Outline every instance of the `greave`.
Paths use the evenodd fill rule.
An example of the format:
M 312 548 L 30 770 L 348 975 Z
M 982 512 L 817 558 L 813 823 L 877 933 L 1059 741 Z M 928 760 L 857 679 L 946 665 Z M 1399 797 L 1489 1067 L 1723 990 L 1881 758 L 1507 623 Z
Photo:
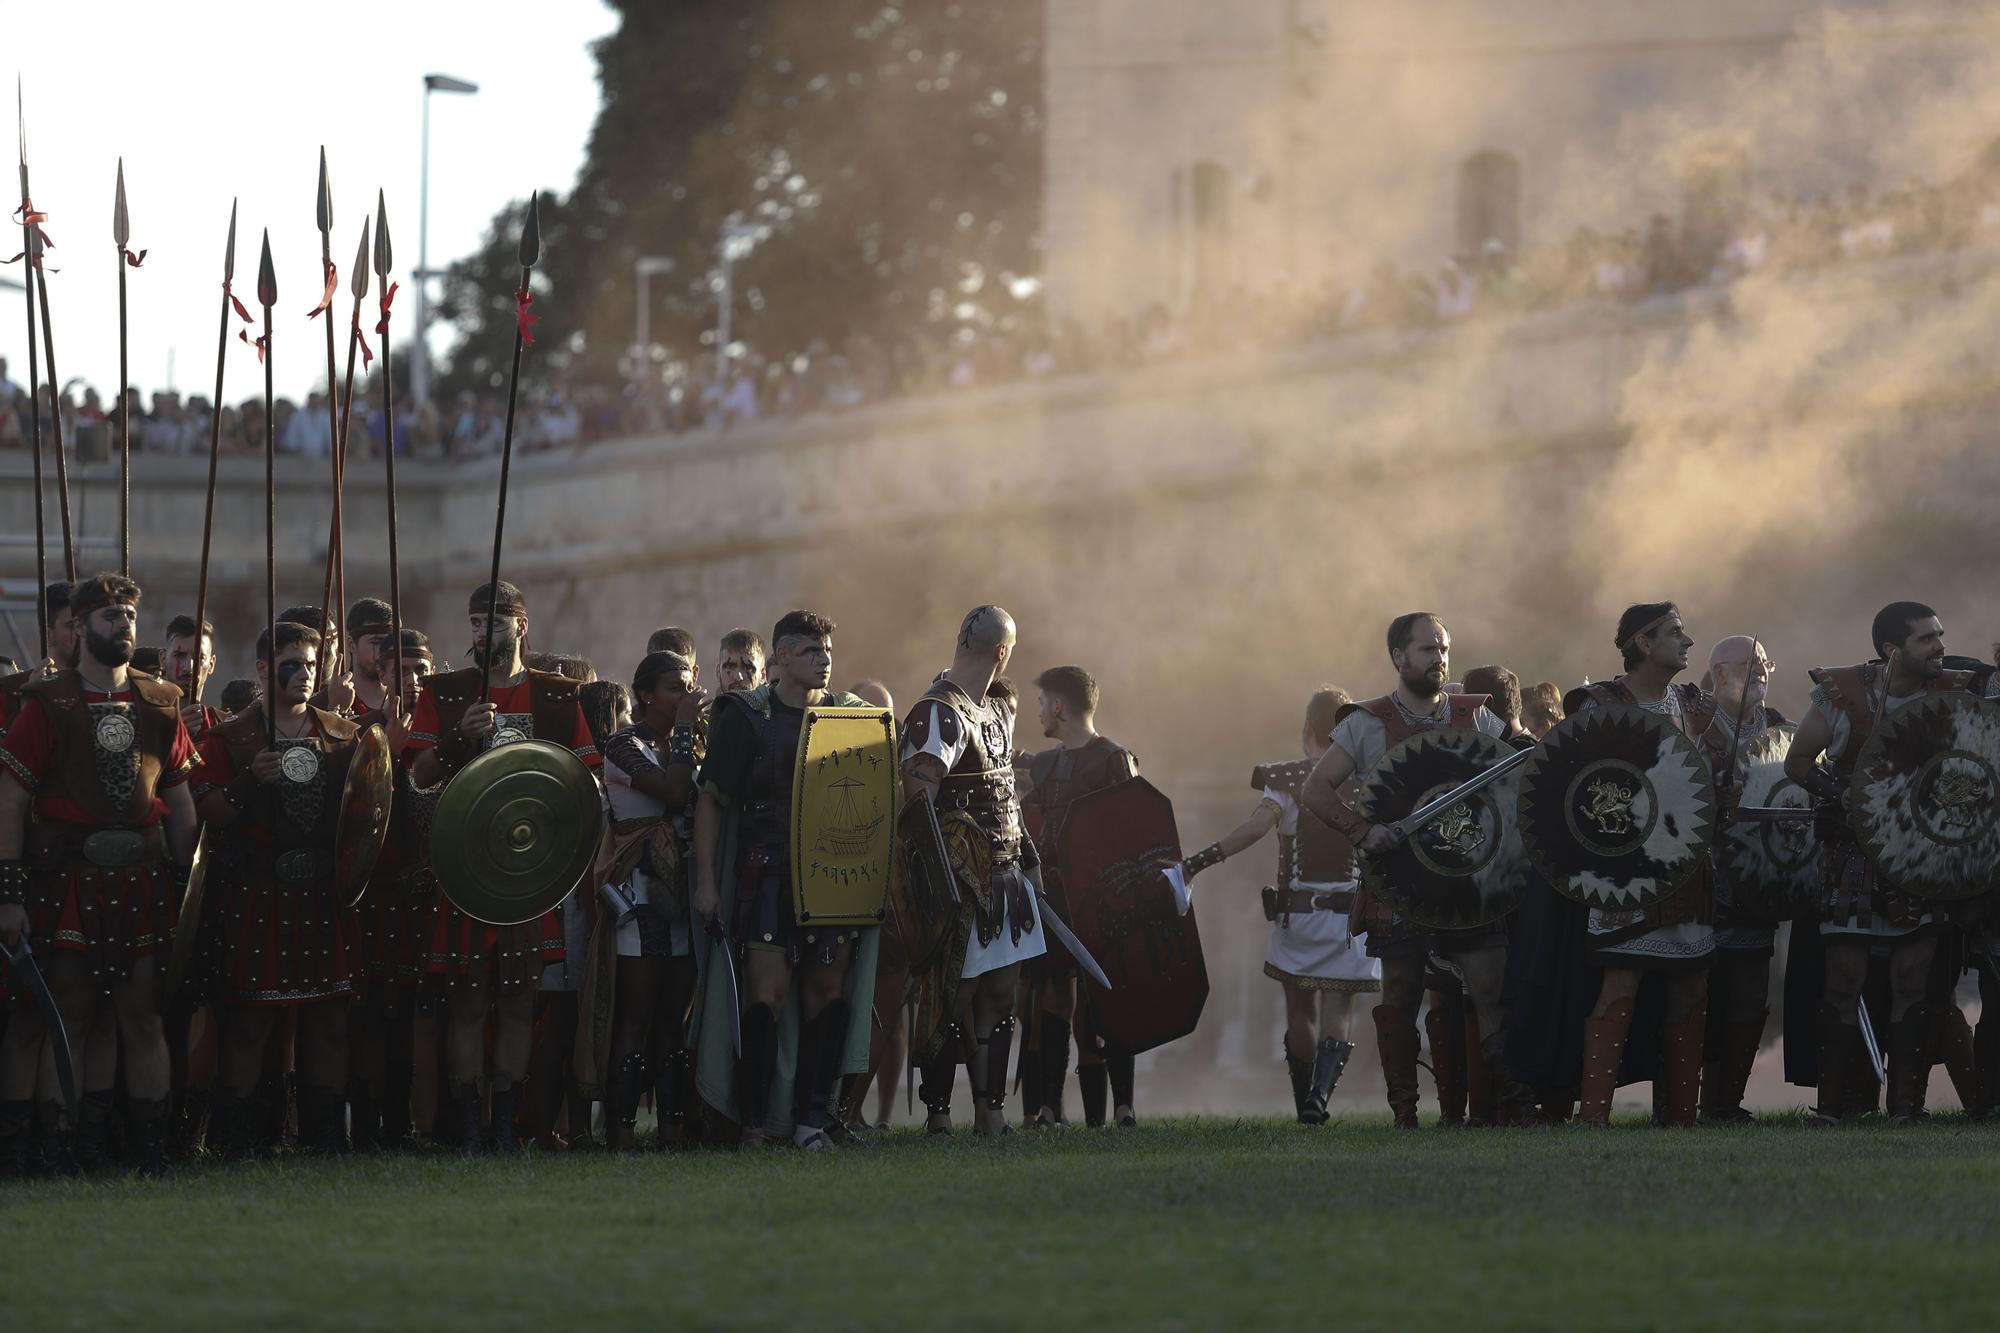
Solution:
M 1600 1126 L 1609 1124 L 1610 1105 L 1615 1094 L 1623 1049 L 1633 1016 L 1633 1000 L 1620 998 L 1611 1004 L 1602 1018 L 1592 1017 L 1586 1021 L 1578 1120 Z

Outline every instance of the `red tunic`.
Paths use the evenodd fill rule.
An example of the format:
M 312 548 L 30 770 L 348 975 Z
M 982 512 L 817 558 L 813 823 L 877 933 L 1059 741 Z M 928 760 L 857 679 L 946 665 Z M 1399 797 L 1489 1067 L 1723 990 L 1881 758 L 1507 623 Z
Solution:
M 536 984 L 542 966 L 563 960 L 565 950 L 560 909 L 549 912 L 536 920 L 512 927 L 497 927 L 473 920 L 440 896 L 427 971 L 456 979 L 474 972 L 497 972 L 503 984 Z M 528 738 L 549 740 L 566 746 L 594 771 L 602 762 L 580 704 L 575 707 L 570 736 L 539 737 L 534 734 L 533 682 L 525 677 L 517 685 L 492 691 L 488 699 L 497 707 L 497 735 L 515 729 Z M 412 716 L 411 752 L 435 748 L 441 732 L 440 712 L 434 691 L 427 685 Z

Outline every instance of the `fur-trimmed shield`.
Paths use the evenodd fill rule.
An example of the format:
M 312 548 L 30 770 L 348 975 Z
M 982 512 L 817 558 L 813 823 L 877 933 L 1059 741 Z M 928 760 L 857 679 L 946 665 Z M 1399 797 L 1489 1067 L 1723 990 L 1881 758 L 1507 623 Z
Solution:
M 1895 710 L 1866 742 L 1857 762 L 1847 804 L 1857 841 L 1883 878 L 1896 889 L 1930 900 L 1962 899 L 1990 891 L 2000 859 L 2000 706 L 1958 691 L 1929 696 Z
M 1535 865 L 1559 893 L 1586 905 L 1630 910 L 1646 907 L 1678 890 L 1704 864 L 1715 830 L 1715 799 L 1706 761 L 1669 718 L 1626 705 L 1599 705 L 1571 715 L 1547 734 L 1521 780 L 1518 813 L 1522 839 Z
M 1719 830 L 1715 848 L 1720 878 L 1717 895 L 1736 915 L 1782 921 L 1802 912 L 1816 899 L 1820 886 L 1817 846 L 1812 821 L 1765 819 L 1752 822 L 1725 822 Z M 1788 724 L 1764 730 L 1741 744 L 1738 804 L 1747 807 L 1811 810 L 1812 797 L 1784 774 L 1784 764 L 1796 729 Z
M 1515 906 L 1532 870 L 1516 826 L 1517 776 L 1509 775 L 1476 792 L 1384 854 L 1361 857 L 1361 874 L 1368 887 L 1409 921 L 1432 928 L 1468 928 L 1497 920 Z M 1477 730 L 1459 729 L 1422 731 L 1401 742 L 1379 762 L 1362 787 L 1362 809 L 1373 824 L 1392 823 L 1516 753 L 1512 747 Z
M 1143 778 L 1137 776 L 1080 797 L 1071 805 L 1050 855 L 1060 867 L 1068 894 L 1071 930 L 1102 968 L 1112 989 L 1091 988 L 1090 1001 L 1105 1039 L 1134 1054 L 1152 1049 L 1194 1031 L 1210 988 L 1194 913 L 1181 914 L 1162 871 L 1182 859 L 1171 801 Z

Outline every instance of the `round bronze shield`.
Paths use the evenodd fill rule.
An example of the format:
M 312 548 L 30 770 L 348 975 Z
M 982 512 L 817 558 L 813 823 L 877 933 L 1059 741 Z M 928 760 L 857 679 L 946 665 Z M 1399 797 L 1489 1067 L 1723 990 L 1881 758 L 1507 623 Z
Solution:
M 1718 901 L 1736 915 L 1765 920 L 1785 920 L 1806 910 L 1817 897 L 1820 885 L 1817 844 L 1810 819 L 1790 821 L 1723 822 L 1714 848 L 1720 875 L 1717 884 Z M 1784 773 L 1783 766 L 1796 728 L 1786 725 L 1765 729 L 1743 743 L 1739 759 L 1739 806 L 1810 811 L 1813 799 Z
M 461 769 L 445 787 L 433 815 L 428 846 L 430 864 L 446 897 L 466 915 L 490 925 L 514 925 L 529 921 L 560 905 L 587 872 L 600 842 L 604 820 L 596 780 L 587 767 L 566 748 L 543 740 L 525 740 L 491 748 Z
M 334 847 L 335 859 L 334 892 L 349 908 L 360 904 L 386 839 L 393 799 L 393 768 L 385 730 L 378 724 L 371 726 L 359 736 L 344 781 Z
M 1634 707 L 1611 705 L 1588 708 L 1567 718 L 1548 733 L 1521 780 L 1518 815 L 1522 838 L 1535 865 L 1558 892 L 1585 905 L 1629 910 L 1646 907 L 1678 890 L 1707 858 L 1716 820 L 1713 788 L 1704 758 L 1669 718 Z
M 1515 907 L 1531 869 L 1516 828 L 1517 774 L 1510 774 L 1475 792 L 1384 854 L 1361 856 L 1361 874 L 1370 888 L 1410 922 L 1433 928 L 1468 928 L 1497 920 Z M 1511 746 L 1474 729 L 1417 732 L 1387 753 L 1362 786 L 1362 809 L 1372 823 L 1392 823 L 1516 753 Z
M 194 959 L 199 939 L 206 880 L 211 863 L 207 842 L 207 828 L 204 824 L 193 855 L 185 894 L 178 908 L 178 915 L 166 974 L 163 980 L 163 1008 L 172 1004 L 186 980 Z
M 2000 858 L 2000 705 L 1957 691 L 1927 697 L 1893 711 L 1863 746 L 1848 797 L 1850 823 L 1863 850 L 1886 881 L 1897 889 L 1931 900 L 1963 899 L 1991 890 Z

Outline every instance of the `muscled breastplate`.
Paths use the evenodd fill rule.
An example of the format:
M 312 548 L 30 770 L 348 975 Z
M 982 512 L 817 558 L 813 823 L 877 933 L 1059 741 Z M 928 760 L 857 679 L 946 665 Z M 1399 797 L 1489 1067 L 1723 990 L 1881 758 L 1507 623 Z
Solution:
M 31 683 L 23 693 L 42 699 L 56 734 L 57 763 L 43 785 L 42 795 L 70 801 L 86 811 L 96 823 L 111 826 L 142 824 L 151 812 L 158 784 L 171 760 L 178 719 L 173 690 L 132 679 L 129 699 L 87 701 L 74 671 Z
M 758 738 L 757 756 L 751 772 L 747 827 L 749 844 L 774 864 L 789 865 L 791 806 L 796 774 L 799 740 L 805 714 L 774 705 L 768 716 L 748 711 Z
M 967 746 L 940 783 L 938 803 L 941 810 L 960 810 L 969 815 L 991 842 L 994 865 L 1008 864 L 1019 858 L 1022 836 L 1020 809 L 1012 763 L 1013 713 L 1003 702 L 991 698 L 977 703 L 958 690 L 933 688 L 925 697 L 943 702 L 958 714 L 967 735 Z

